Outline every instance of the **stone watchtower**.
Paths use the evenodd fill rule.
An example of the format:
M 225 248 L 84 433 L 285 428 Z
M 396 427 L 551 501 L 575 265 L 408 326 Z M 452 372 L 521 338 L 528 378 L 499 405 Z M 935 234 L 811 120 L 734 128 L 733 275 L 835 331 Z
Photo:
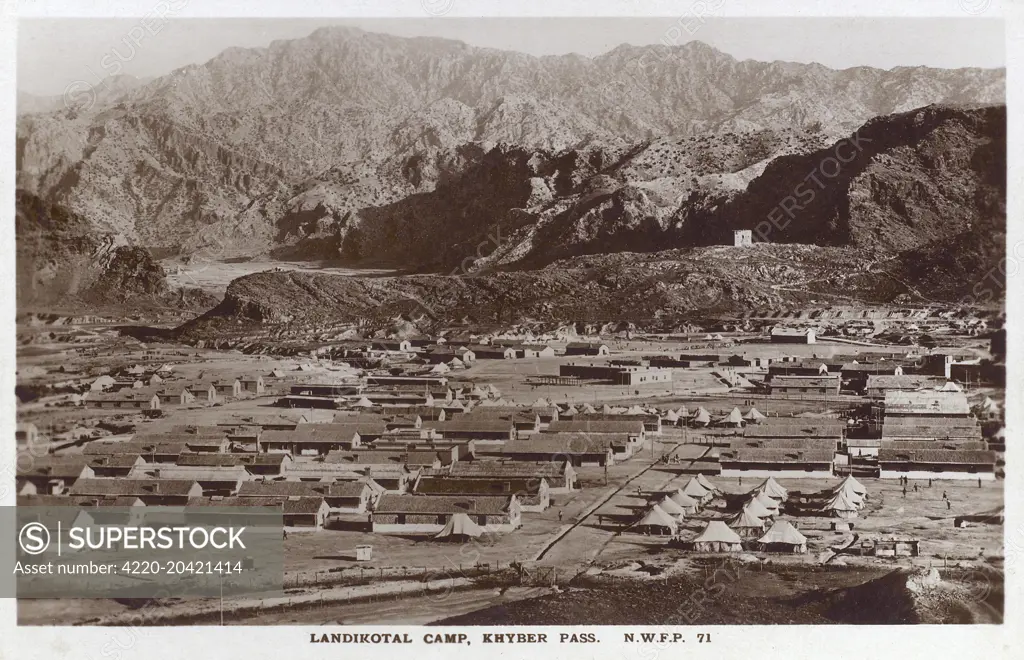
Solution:
M 748 247 L 752 246 L 752 230 L 734 230 L 734 240 L 733 247 Z

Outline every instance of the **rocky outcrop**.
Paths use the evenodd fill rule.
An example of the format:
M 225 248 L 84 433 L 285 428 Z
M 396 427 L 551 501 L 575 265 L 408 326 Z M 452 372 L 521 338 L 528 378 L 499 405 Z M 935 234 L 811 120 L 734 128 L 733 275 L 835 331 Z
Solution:
M 662 233 L 690 215 L 686 202 L 745 187 L 769 158 L 793 151 L 774 136 L 790 130 L 829 142 L 873 117 L 932 103 L 1002 102 L 1003 70 L 873 69 L 832 70 L 816 64 L 740 61 L 696 41 L 679 46 L 619 47 L 599 57 L 564 56 L 539 58 L 438 39 L 406 39 L 346 28 L 324 28 L 303 39 L 276 42 L 263 49 L 230 49 L 202 65 L 191 65 L 149 82 L 113 85 L 88 102 L 18 117 L 18 186 L 83 217 L 97 231 L 123 236 L 133 244 L 216 257 L 259 254 L 288 245 L 301 253 L 321 239 L 348 259 L 403 261 L 414 267 L 461 262 L 496 222 L 525 207 L 537 224 L 559 225 L 539 237 L 578 236 L 578 245 L 565 254 L 603 249 L 604 225 L 617 213 L 644 215 L 645 220 L 626 220 L 627 245 L 643 246 L 651 212 Z M 618 159 L 637 149 L 645 151 L 651 163 L 636 159 L 613 175 L 622 185 L 643 183 L 642 190 L 624 191 L 590 212 L 563 213 L 576 201 L 558 202 L 591 175 L 615 170 Z M 501 142 L 522 150 L 526 161 L 510 163 L 507 180 L 489 164 L 498 207 L 468 201 L 481 187 L 472 170 Z M 451 187 L 466 176 L 472 183 L 462 200 L 458 215 L 416 196 Z M 410 244 L 427 242 L 448 257 L 425 259 L 400 244 L 407 223 Z M 519 178 L 537 150 L 557 174 L 538 172 Z M 416 214 L 439 219 L 437 234 L 423 228 Z M 730 155 L 708 142 L 702 150 L 689 142 L 705 136 L 732 151 Z M 688 156 L 669 143 L 679 139 L 694 147 Z M 525 244 L 509 253 L 512 261 L 534 249 Z M 717 170 L 712 179 L 701 179 L 701 164 Z M 679 207 L 670 221 L 657 209 Z M 887 192 L 898 199 L 906 190 L 894 188 Z M 812 140 L 804 151 L 823 146 Z

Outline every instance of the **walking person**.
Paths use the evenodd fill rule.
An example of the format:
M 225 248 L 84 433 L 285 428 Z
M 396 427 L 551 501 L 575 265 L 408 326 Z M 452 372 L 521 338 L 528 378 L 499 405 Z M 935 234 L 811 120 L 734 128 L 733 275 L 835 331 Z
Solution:
M 913 489 L 916 494 L 918 491 L 918 486 L 915 482 Z
M 907 490 L 905 486 L 904 486 L 902 490 L 902 495 L 905 500 L 907 494 Z
M 951 508 L 951 501 L 947 499 L 946 502 L 947 506 L 947 510 L 950 510 Z
M 947 500 L 948 502 L 948 497 L 946 491 L 943 491 L 942 498 L 943 500 Z
M 978 479 L 978 488 L 982 488 L 982 481 L 980 477 Z

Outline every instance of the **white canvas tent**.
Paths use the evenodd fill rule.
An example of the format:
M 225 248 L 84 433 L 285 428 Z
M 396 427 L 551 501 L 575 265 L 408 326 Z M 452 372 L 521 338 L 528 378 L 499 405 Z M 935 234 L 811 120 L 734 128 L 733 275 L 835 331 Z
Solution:
M 837 492 L 841 490 L 846 489 L 863 496 L 867 494 L 866 488 L 857 480 L 851 475 L 847 475 L 840 483 L 833 487 L 832 492 Z
M 768 551 L 802 553 L 807 553 L 807 539 L 789 521 L 778 520 L 771 527 L 758 541 L 759 547 L 763 550 Z
M 670 515 L 656 504 L 651 507 L 639 521 L 632 526 L 647 533 L 668 534 L 674 535 L 678 533 L 678 522 Z
M 375 405 L 365 397 L 361 397 L 358 401 L 353 404 L 352 403 L 353 407 L 371 408 Z
M 712 499 L 713 495 L 711 491 L 703 486 L 696 478 L 692 477 L 681 489 L 683 493 L 701 501 L 702 503 Z
M 457 539 L 476 538 L 482 535 L 485 531 L 479 525 L 471 520 L 467 514 L 459 512 L 452 515 L 445 526 L 439 533 L 435 535 L 434 539 Z
M 711 417 L 707 410 L 702 407 L 699 407 L 692 417 L 692 422 L 695 424 L 706 426 L 711 423 Z
M 679 519 L 684 519 L 687 513 L 687 511 L 681 506 L 672 500 L 670 497 L 666 496 L 657 503 L 665 512 Z
M 734 407 L 730 413 L 718 421 L 719 425 L 734 427 L 742 427 L 744 422 L 742 415 L 738 407 Z
M 749 422 L 759 423 L 767 417 L 759 412 L 755 407 L 751 407 L 743 416 L 744 419 Z
M 747 512 L 751 515 L 758 518 L 771 518 L 775 516 L 772 511 L 766 508 L 757 500 L 754 499 L 747 502 L 744 506 L 743 511 Z
M 772 516 L 776 516 L 780 513 L 778 501 L 768 496 L 764 492 L 759 492 L 755 494 L 752 494 L 751 501 L 756 502 L 771 513 Z
M 681 489 L 669 496 L 669 497 L 676 505 L 683 509 L 686 513 L 691 515 L 697 513 L 701 507 L 701 503 L 699 499 L 692 497 L 684 492 Z
M 827 502 L 822 506 L 822 512 L 828 515 L 844 519 L 857 518 L 859 506 L 848 494 L 846 490 L 840 490 Z
M 695 478 L 699 484 L 708 490 L 714 493 L 721 493 L 720 489 L 712 483 L 705 477 L 703 473 L 698 473 Z
M 788 498 L 788 491 L 777 482 L 773 477 L 770 476 L 752 491 L 765 494 L 773 499 L 784 501 Z
M 703 531 L 692 542 L 694 550 L 700 552 L 737 552 L 742 550 L 742 538 L 722 521 L 709 521 Z
M 755 538 L 762 536 L 768 525 L 767 521 L 754 515 L 748 507 L 727 520 L 727 524 L 742 537 Z

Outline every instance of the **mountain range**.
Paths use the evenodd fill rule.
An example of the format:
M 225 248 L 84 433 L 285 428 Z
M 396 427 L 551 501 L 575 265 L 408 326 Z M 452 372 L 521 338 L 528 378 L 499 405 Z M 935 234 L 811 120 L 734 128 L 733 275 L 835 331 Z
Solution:
M 279 41 L 260 49 L 230 48 L 211 60 L 147 81 L 121 80 L 69 106 L 27 97 L 18 100 L 17 186 L 32 198 L 67 211 L 113 242 L 181 256 L 219 258 L 262 255 L 313 258 L 431 272 L 486 268 L 535 269 L 575 256 L 623 251 L 646 252 L 719 243 L 736 228 L 754 228 L 842 141 L 862 133 L 872 140 L 772 241 L 843 245 L 898 254 L 969 230 L 973 218 L 1005 214 L 996 167 L 1005 157 L 1005 110 L 973 107 L 1004 102 L 1005 70 L 906 68 L 833 70 L 817 64 L 741 61 L 698 41 L 678 46 L 620 46 L 594 59 L 576 55 L 537 57 L 432 38 L 402 38 L 346 28 L 324 28 L 303 39 Z

